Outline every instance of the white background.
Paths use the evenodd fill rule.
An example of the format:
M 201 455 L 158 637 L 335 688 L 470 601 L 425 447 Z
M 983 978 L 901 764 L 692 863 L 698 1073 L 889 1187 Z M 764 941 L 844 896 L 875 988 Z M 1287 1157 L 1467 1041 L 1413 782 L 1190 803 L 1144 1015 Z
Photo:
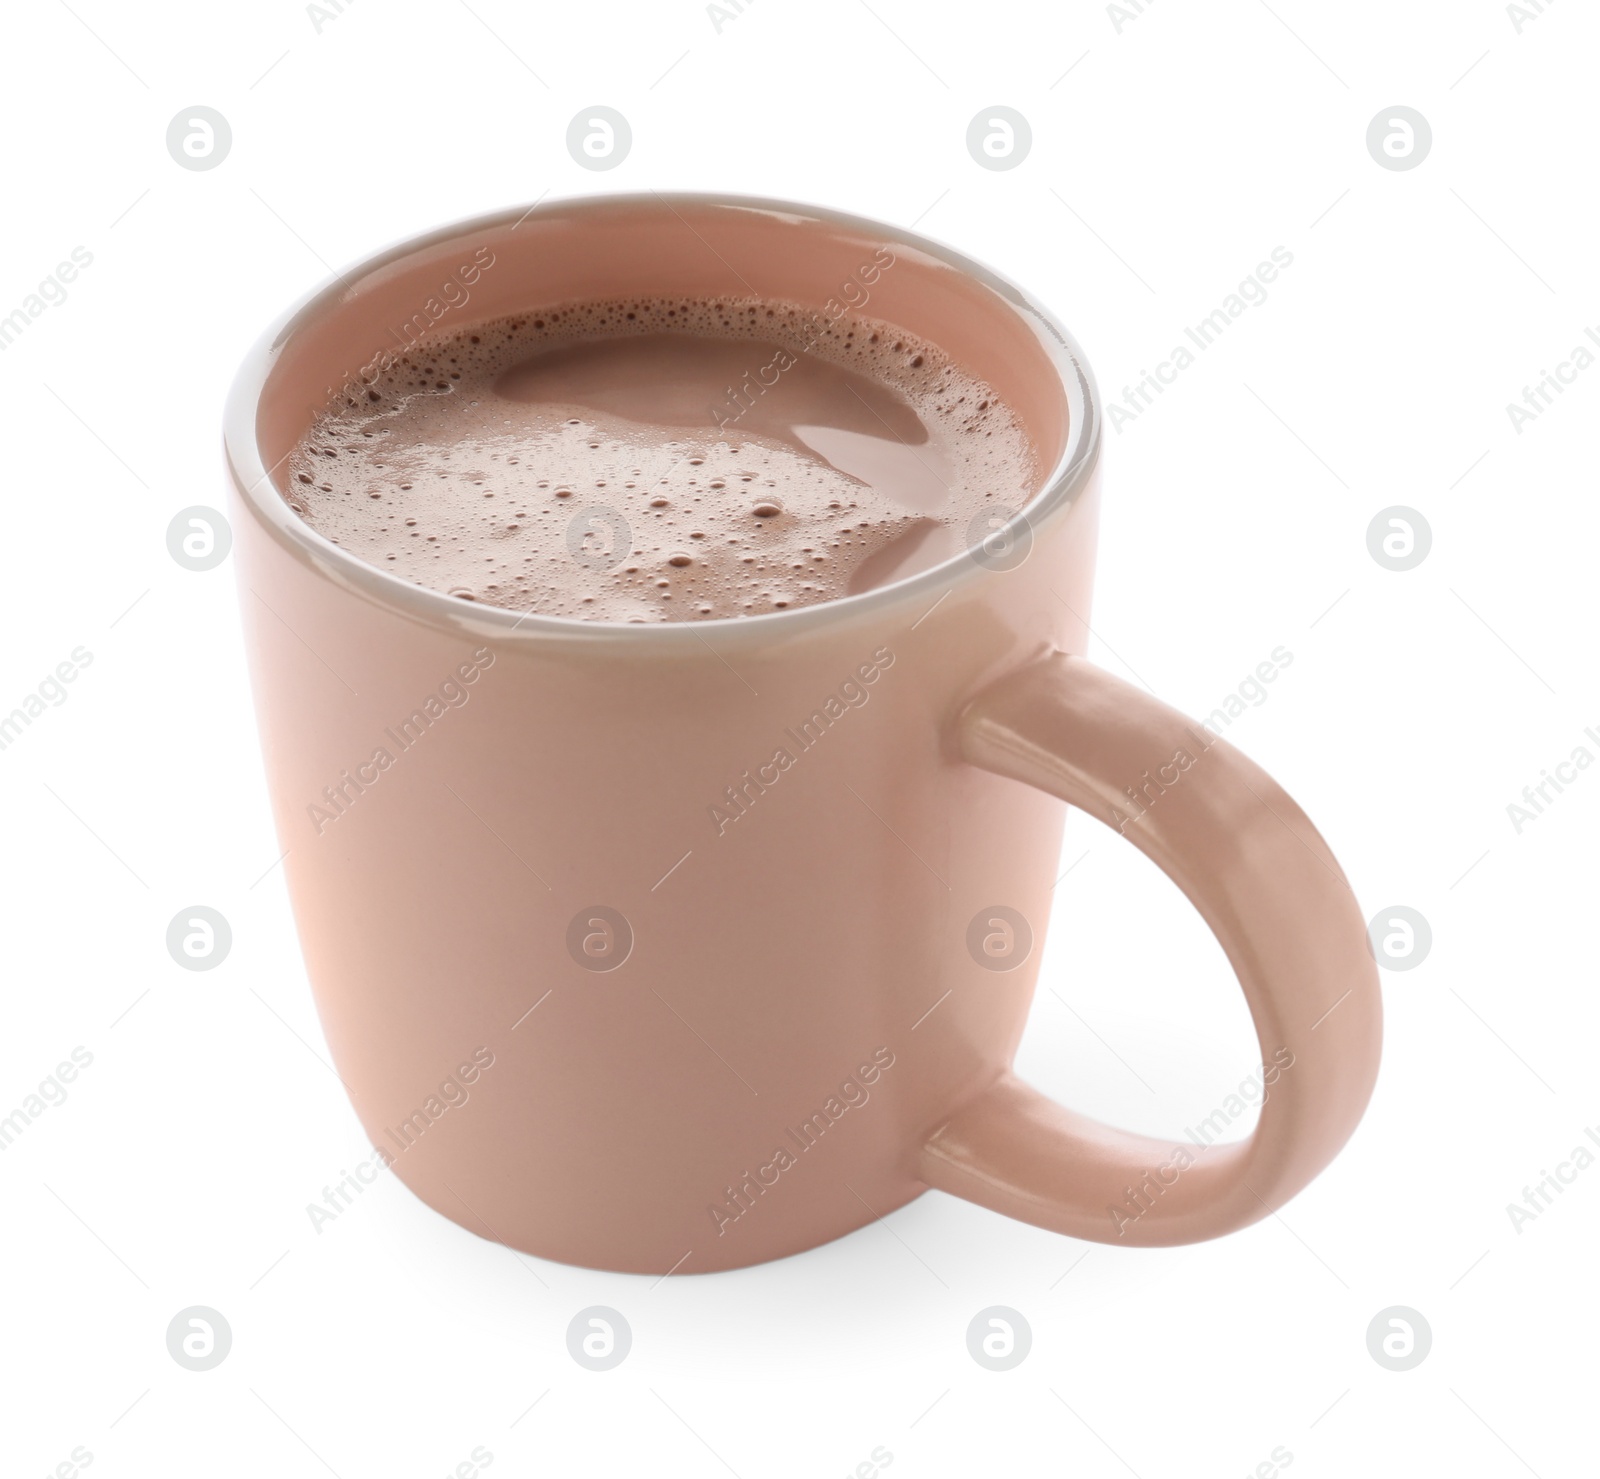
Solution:
M 82 246 L 94 261 L 0 353 L 7 450 L 0 710 L 9 711 L 79 645 L 94 661 L 0 759 L 6 921 L 0 1115 L 13 1111 L 79 1045 L 94 1063 L 1 1153 L 0 1471 L 39 1476 L 85 1448 L 98 1475 L 443 1476 L 482 1447 L 505 1474 L 846 1475 L 881 1446 L 899 1475 L 1241 1476 L 1286 1453 L 1297 1476 L 1592 1474 L 1599 1165 L 1518 1231 L 1505 1209 L 1600 1125 L 1592 911 L 1599 767 L 1517 833 L 1505 808 L 1600 726 L 1594 647 L 1596 366 L 1519 434 L 1504 409 L 1600 324 L 1594 197 L 1596 17 L 1574 3 L 1517 24 L 1500 4 L 1156 3 L 1118 24 L 1097 4 L 936 7 L 895 0 L 760 0 L 718 26 L 691 0 L 568 7 L 360 2 L 319 24 L 295 3 L 127 5 L 49 0 L 9 12 L 1 109 L 9 192 L 0 249 L 0 317 Z M 1280 644 L 1295 660 L 1231 732 L 1320 823 L 1370 915 L 1403 904 L 1427 917 L 1434 944 L 1415 970 L 1385 973 L 1386 1061 L 1367 1119 L 1333 1167 L 1279 1215 L 1217 1243 L 1152 1252 L 1074 1243 L 933 1193 L 839 1243 L 768 1267 L 657 1283 L 519 1258 L 442 1220 L 387 1177 L 319 1235 L 305 1207 L 368 1151 L 326 1056 L 294 938 L 243 677 L 232 570 L 184 571 L 164 546 L 174 512 L 223 501 L 217 425 L 232 369 L 263 325 L 335 267 L 435 223 L 560 193 L 657 187 L 776 194 L 917 225 L 1027 285 L 1077 333 L 1111 398 L 1160 360 L 1278 245 L 1294 264 L 1156 404 L 1108 440 L 1095 658 L 1204 716 Z M 1074 1106 L 1152 1133 L 1179 1134 L 1253 1071 L 1256 1044 L 1221 953 L 1173 887 L 1113 835 L 1076 816 L 1021 1073 Z M 227 915 L 234 947 L 213 972 L 180 971 L 164 947 L 168 920 L 196 902 Z M 584 1371 L 566 1353 L 567 1321 L 596 1303 L 623 1311 L 635 1345 L 613 1372 Z M 627 115 L 633 151 L 610 173 L 582 170 L 565 150 L 568 121 L 595 103 Z M 221 1310 L 234 1333 L 227 1361 L 195 1374 L 167 1355 L 167 1322 L 191 1304 Z M 995 1374 L 967 1354 L 967 1322 L 990 1304 L 1020 1310 L 1034 1333 L 1028 1360 Z M 982 170 L 964 147 L 972 116 L 1001 103 L 1030 120 L 1032 153 L 1011 171 Z M 232 153 L 212 171 L 179 169 L 164 147 L 169 120 L 197 104 L 230 120 Z M 1364 142 L 1371 118 L 1400 103 L 1430 120 L 1432 151 L 1413 171 L 1381 169 Z M 1368 555 L 1367 524 L 1396 503 L 1422 512 L 1434 543 L 1420 567 L 1396 574 Z M 1394 1373 L 1368 1354 L 1368 1322 L 1394 1304 L 1421 1312 L 1434 1343 L 1420 1366 Z

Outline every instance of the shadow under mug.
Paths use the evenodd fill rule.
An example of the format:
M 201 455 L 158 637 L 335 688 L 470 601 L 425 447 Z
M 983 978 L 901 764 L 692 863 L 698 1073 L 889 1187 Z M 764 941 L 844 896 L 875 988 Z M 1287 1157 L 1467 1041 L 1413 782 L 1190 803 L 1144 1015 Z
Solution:
M 911 232 L 813 207 L 738 197 L 651 194 L 566 200 L 472 220 L 399 244 L 342 273 L 273 326 L 241 367 L 225 427 L 245 637 L 287 883 L 320 1017 L 340 1076 L 375 1151 L 353 1179 L 390 1167 L 426 1204 L 480 1235 L 569 1264 L 654 1274 L 727 1269 L 800 1251 L 860 1227 L 933 1187 L 1071 1236 L 1137 1246 L 1202 1240 L 1246 1225 L 1283 1205 L 1335 1156 L 1366 1107 L 1380 1058 L 1380 993 L 1360 910 L 1326 843 L 1287 793 L 1229 743 L 1085 660 L 1097 516 L 1101 411 L 1089 367 L 1069 334 L 1023 292 L 981 265 Z M 676 295 L 798 300 L 831 321 L 858 312 L 922 335 L 992 386 L 1023 420 L 1042 462 L 1034 496 L 938 565 L 864 594 L 747 619 L 641 625 L 519 615 L 421 588 L 356 559 L 297 518 L 274 479 L 330 394 L 349 393 L 424 332 L 579 299 Z M 1204 1148 L 1115 1130 L 1046 1099 L 1010 1071 L 1036 983 L 1067 802 L 1116 829 L 1175 880 L 1214 931 L 1240 979 L 1271 1085 L 1250 1139 Z

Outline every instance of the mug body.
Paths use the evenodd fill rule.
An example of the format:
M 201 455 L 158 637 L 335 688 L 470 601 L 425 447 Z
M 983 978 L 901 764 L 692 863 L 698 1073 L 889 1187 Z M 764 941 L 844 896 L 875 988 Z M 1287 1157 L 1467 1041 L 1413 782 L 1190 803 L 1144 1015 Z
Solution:
M 1044 794 L 963 763 L 951 749 L 952 719 L 985 683 L 1045 652 L 1084 650 L 1098 501 L 1093 387 L 1075 345 L 1034 303 L 977 264 L 897 229 L 796 205 L 692 195 L 564 202 L 462 224 L 380 254 L 312 297 L 264 338 L 235 385 L 227 431 L 242 609 L 267 773 L 301 945 L 334 1063 L 380 1161 L 430 1206 L 483 1236 L 565 1263 L 655 1274 L 725 1269 L 795 1252 L 851 1231 L 917 1196 L 916 1155 L 929 1133 L 1009 1067 L 1027 1015 L 1045 935 L 1064 807 Z M 424 321 L 468 321 L 579 298 L 748 292 L 881 318 L 930 339 L 992 385 L 1023 418 L 1042 460 L 1034 496 L 997 537 L 899 583 L 823 605 L 739 620 L 645 626 L 521 616 L 423 590 L 353 559 L 289 512 L 272 475 L 333 388 Z

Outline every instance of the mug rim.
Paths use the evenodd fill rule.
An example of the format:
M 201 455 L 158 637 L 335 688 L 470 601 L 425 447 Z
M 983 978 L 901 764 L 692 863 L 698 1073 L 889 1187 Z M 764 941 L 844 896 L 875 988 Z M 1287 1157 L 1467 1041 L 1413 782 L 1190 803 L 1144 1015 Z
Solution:
M 652 205 L 723 208 L 812 221 L 852 230 L 925 253 L 975 280 L 1056 342 L 1045 344 L 1069 401 L 1067 436 L 1060 455 L 1039 490 L 997 533 L 1026 539 L 1067 514 L 1098 466 L 1103 418 L 1096 380 L 1078 342 L 1055 315 L 1009 278 L 937 239 L 867 217 L 804 203 L 736 193 L 648 190 L 567 195 L 460 219 L 395 241 L 323 280 L 275 319 L 242 359 L 227 396 L 223 421 L 224 458 L 236 497 L 282 548 L 305 564 L 369 600 L 432 626 L 499 640 L 654 643 L 659 650 L 695 651 L 704 656 L 707 636 L 757 641 L 785 640 L 840 621 L 870 617 L 944 595 L 970 581 L 998 572 L 973 557 L 975 544 L 930 567 L 881 586 L 810 605 L 746 616 L 645 623 L 545 615 L 459 599 L 380 569 L 332 542 L 292 512 L 266 466 L 257 435 L 258 404 L 281 354 L 303 324 L 338 306 L 354 283 L 399 261 L 450 240 L 520 223 L 540 212 L 586 207 Z

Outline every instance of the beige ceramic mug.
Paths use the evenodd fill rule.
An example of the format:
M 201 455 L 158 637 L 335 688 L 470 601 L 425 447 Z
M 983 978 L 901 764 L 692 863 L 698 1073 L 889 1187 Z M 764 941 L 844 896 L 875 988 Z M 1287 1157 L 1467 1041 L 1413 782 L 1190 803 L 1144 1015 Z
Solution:
M 1326 843 L 1282 788 L 1228 743 L 1084 659 L 1096 537 L 1101 409 L 1090 370 L 1070 336 L 1023 292 L 976 263 L 910 232 L 806 206 L 744 198 L 649 194 L 547 203 L 438 230 L 359 263 L 283 318 L 249 355 L 233 388 L 225 424 L 244 624 L 266 765 L 296 920 L 324 1031 L 375 1155 L 435 1210 L 486 1237 L 565 1263 L 657 1274 L 725 1269 L 793 1253 L 847 1233 L 934 1187 L 1068 1235 L 1136 1246 L 1204 1240 L 1273 1212 L 1321 1170 L 1349 1137 L 1371 1093 L 1379 1058 L 1380 996 L 1360 910 Z M 427 330 L 575 299 L 672 293 L 797 299 L 831 318 L 859 309 L 931 340 L 996 389 L 1023 419 L 1047 471 L 1027 506 L 922 573 L 836 602 L 748 618 L 646 626 L 515 615 L 417 587 L 344 553 L 293 515 L 273 478 L 327 397 Z M 1251 1009 L 1270 1088 L 1250 1139 L 1206 1149 L 1117 1131 L 1050 1101 L 1012 1075 L 1044 941 L 1066 802 L 1117 829 L 1178 882 L 1224 945 Z

